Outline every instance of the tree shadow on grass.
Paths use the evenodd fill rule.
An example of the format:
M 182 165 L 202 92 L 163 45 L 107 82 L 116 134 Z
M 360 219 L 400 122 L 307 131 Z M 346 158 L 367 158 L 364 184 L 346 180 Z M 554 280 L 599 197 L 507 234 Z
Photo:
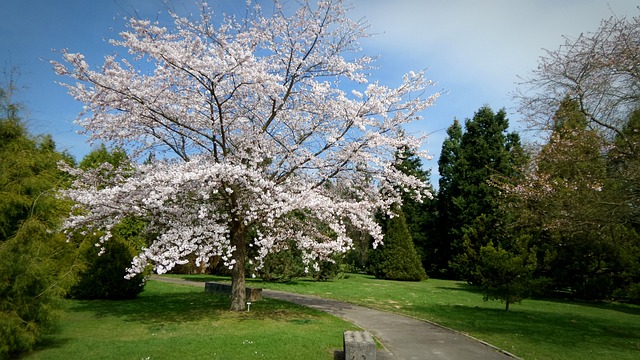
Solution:
M 97 300 L 75 301 L 69 306 L 69 311 L 87 311 L 94 312 L 98 318 L 105 316 L 113 316 L 122 318 L 126 321 L 138 322 L 148 324 L 174 322 L 194 321 L 207 317 L 215 317 L 217 313 L 229 309 L 230 305 L 229 299 L 223 296 L 216 296 L 197 291 L 176 293 L 165 292 L 148 294 L 144 293 L 134 300 Z
M 477 294 L 482 294 L 483 290 L 478 286 L 476 286 L 465 283 L 460 282 L 452 286 L 437 286 L 433 288 L 438 289 L 449 291 L 462 291 Z
M 231 281 L 230 277 L 221 276 L 215 275 L 186 275 L 184 276 L 178 276 L 178 278 L 183 280 L 197 282 L 213 282 L 230 283 Z M 247 283 L 251 281 L 251 279 L 246 279 Z
M 304 286 L 310 284 L 317 283 L 318 281 L 314 279 L 308 278 L 298 278 L 285 282 L 268 282 L 263 280 L 259 278 L 245 278 L 248 287 L 258 287 L 262 284 L 268 285 L 269 284 L 276 284 L 286 286 Z M 197 282 L 208 282 L 231 283 L 231 279 L 227 276 L 209 275 L 187 275 L 183 276 L 178 276 L 178 278 L 188 281 Z
M 555 303 L 562 304 L 577 305 L 596 309 L 614 311 L 632 315 L 640 316 L 640 307 L 639 305 L 616 302 L 608 301 L 585 301 L 554 297 L 535 297 L 532 299 Z
M 531 344 L 544 344 L 570 351 L 582 346 L 600 346 L 613 349 L 638 350 L 640 335 L 640 322 L 629 322 L 621 323 L 613 320 L 607 321 L 593 317 L 570 313 L 548 312 L 513 308 L 508 312 L 501 309 L 495 309 L 457 305 L 429 305 L 417 310 L 423 313 L 437 313 L 439 317 L 447 319 L 448 325 L 469 333 L 498 334 L 513 334 L 513 336 Z
M 532 299 L 562 304 L 585 306 L 598 309 L 615 311 L 632 315 L 640 315 L 640 306 L 632 304 L 628 304 L 616 302 L 600 301 L 583 301 L 564 298 L 544 296 L 538 296 L 530 298 Z M 436 286 L 435 289 L 438 289 L 450 291 L 463 291 L 476 294 L 483 294 L 483 291 L 480 287 L 460 282 L 462 283 L 456 283 L 455 286 Z
M 64 337 L 59 336 L 56 331 L 52 331 L 52 332 L 44 335 L 40 341 L 36 343 L 33 349 L 30 353 L 24 355 L 28 355 L 34 353 L 45 350 L 62 348 L 66 346 L 74 340 L 72 338 Z
M 183 322 L 196 321 L 204 319 L 217 320 L 224 318 L 232 318 L 237 321 L 270 319 L 280 321 L 291 321 L 306 324 L 323 314 L 319 311 L 295 304 L 289 302 L 265 298 L 252 304 L 249 311 L 241 312 L 231 312 L 230 307 L 230 300 L 229 296 L 213 294 L 194 289 L 194 291 L 174 293 L 175 292 L 144 293 L 134 300 L 97 300 L 75 301 L 69 306 L 69 311 L 86 311 L 95 313 L 97 318 L 109 316 L 122 318 L 128 322 L 136 322 L 152 326 Z

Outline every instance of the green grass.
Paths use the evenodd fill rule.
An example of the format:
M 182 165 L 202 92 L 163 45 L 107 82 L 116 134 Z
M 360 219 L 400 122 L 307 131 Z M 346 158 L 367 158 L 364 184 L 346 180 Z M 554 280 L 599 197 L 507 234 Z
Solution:
M 26 359 L 206 359 L 334 359 L 334 351 L 342 349 L 342 331 L 358 329 L 351 324 L 318 311 L 285 302 L 268 299 L 252 304 L 250 312 L 229 312 L 229 298 L 204 293 L 201 288 L 150 281 L 138 299 L 125 301 L 79 301 L 65 300 L 65 310 L 56 332 L 46 337 L 39 349 L 28 355 Z
M 345 278 L 330 282 L 317 282 L 300 280 L 287 284 L 264 283 L 258 280 L 247 280 L 250 286 L 314 295 L 341 300 L 378 309 L 399 313 L 434 322 L 481 339 L 528 360 L 581 359 L 640 359 L 640 306 L 615 303 L 580 303 L 557 300 L 525 300 L 520 304 L 514 304 L 508 314 L 504 310 L 504 304 L 496 301 L 486 302 L 482 300 L 482 295 L 477 289 L 462 282 L 431 279 L 419 283 L 376 280 L 370 276 L 351 274 Z M 221 277 L 203 276 L 178 276 L 192 281 L 229 280 Z

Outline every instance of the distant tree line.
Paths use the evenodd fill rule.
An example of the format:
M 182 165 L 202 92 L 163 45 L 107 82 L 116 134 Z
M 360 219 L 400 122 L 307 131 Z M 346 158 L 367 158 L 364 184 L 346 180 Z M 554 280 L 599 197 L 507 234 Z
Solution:
M 629 19 L 613 17 L 603 21 L 598 31 L 572 39 L 568 38 L 563 46 L 541 58 L 539 67 L 515 94 L 530 129 L 538 134 L 540 139 L 524 148 L 517 133 L 507 132 L 508 124 L 504 110 L 495 113 L 485 105 L 462 124 L 456 119 L 448 129 L 438 163 L 440 175 L 439 187 L 434 201 L 422 204 L 420 211 L 435 220 L 409 224 L 414 238 L 425 239 L 416 243 L 429 276 L 463 280 L 484 287 L 486 298 L 501 299 L 508 305 L 535 294 L 570 297 L 579 299 L 640 301 L 640 238 L 639 234 L 640 184 L 640 76 L 636 59 L 640 49 L 640 16 Z M 413 214 L 414 203 L 402 209 Z

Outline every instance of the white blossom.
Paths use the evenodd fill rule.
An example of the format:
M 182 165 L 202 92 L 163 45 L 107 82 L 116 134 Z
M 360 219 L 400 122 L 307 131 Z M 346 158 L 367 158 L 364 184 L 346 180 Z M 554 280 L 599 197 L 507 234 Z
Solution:
M 227 17 L 218 22 L 205 3 L 200 19 L 174 17 L 174 27 L 166 27 L 148 20 L 130 19 L 127 30 L 110 43 L 129 51 L 125 56 L 108 55 L 102 67 L 93 70 L 81 54 L 62 51 L 63 62 L 53 62 L 55 72 L 71 79 L 66 86 L 73 97 L 86 105 L 77 122 L 92 139 L 123 146 L 141 161 L 154 154 L 151 162 L 137 165 L 106 183 L 99 173 L 66 168 L 76 178 L 72 188 L 62 194 L 78 204 L 63 226 L 68 231 L 106 230 L 100 241 L 108 241 L 111 228 L 127 215 L 147 219 L 149 232 L 159 236 L 133 260 L 129 272 L 135 275 L 151 263 L 160 274 L 196 255 L 196 264 L 206 264 L 213 256 L 220 256 L 229 268 L 243 268 L 246 259 L 236 256 L 238 246 L 249 245 L 257 250 L 256 267 L 269 252 L 281 250 L 292 239 L 303 252 L 305 264 L 312 266 L 336 252 L 346 252 L 353 244 L 347 233 L 347 224 L 372 234 L 376 245 L 382 241 L 382 234 L 372 215 L 377 211 L 386 211 L 401 200 L 399 189 L 411 191 L 419 198 L 430 195 L 420 180 L 400 172 L 392 165 L 398 149 L 418 149 L 422 139 L 402 134 L 402 126 L 420 119 L 418 113 L 432 104 L 438 94 L 426 97 L 422 95 L 431 84 L 421 72 L 407 74 L 397 89 L 368 81 L 372 58 L 359 53 L 358 39 L 366 36 L 366 23 L 350 21 L 341 1 L 331 0 L 312 5 L 304 0 L 293 14 L 277 1 L 273 14 L 264 14 L 259 6 L 248 6 L 246 19 Z M 244 244 L 237 233 L 248 234 L 251 227 L 256 237 Z M 327 224 L 331 234 L 319 230 L 318 223 Z

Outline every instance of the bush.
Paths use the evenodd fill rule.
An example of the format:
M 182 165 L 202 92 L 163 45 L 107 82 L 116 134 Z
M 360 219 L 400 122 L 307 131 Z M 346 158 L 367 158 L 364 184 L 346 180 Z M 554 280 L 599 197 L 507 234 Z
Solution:
M 269 253 L 264 260 L 263 266 L 258 272 L 259 277 L 268 282 L 287 282 L 305 275 L 304 270 L 304 266 L 302 260 L 302 255 L 292 242 L 290 248 L 282 250 L 278 252 Z
M 616 298 L 632 303 L 636 304 L 640 304 L 640 283 L 630 284 L 626 289 L 619 289 L 616 293 Z
M 0 243 L 0 279 L 0 359 L 14 357 L 21 353 L 29 351 L 54 324 L 57 317 L 57 300 L 63 292 L 66 279 L 61 274 L 68 269 L 64 259 L 69 248 L 61 235 L 48 233 L 45 224 L 33 218 L 22 223 L 15 236 Z
M 77 299 L 110 299 L 114 300 L 135 298 L 144 288 L 144 274 L 139 274 L 129 280 L 125 279 L 126 270 L 130 265 L 136 251 L 124 240 L 115 236 L 105 243 L 105 251 L 101 255 L 99 247 L 93 246 L 92 242 L 88 242 L 83 252 L 87 267 L 79 275 L 79 281 L 71 289 L 69 295 Z
M 312 275 L 315 281 L 329 281 L 335 279 L 341 272 L 340 260 L 338 256 L 334 256 L 334 261 L 324 260 L 318 262 L 319 270 L 313 272 Z

